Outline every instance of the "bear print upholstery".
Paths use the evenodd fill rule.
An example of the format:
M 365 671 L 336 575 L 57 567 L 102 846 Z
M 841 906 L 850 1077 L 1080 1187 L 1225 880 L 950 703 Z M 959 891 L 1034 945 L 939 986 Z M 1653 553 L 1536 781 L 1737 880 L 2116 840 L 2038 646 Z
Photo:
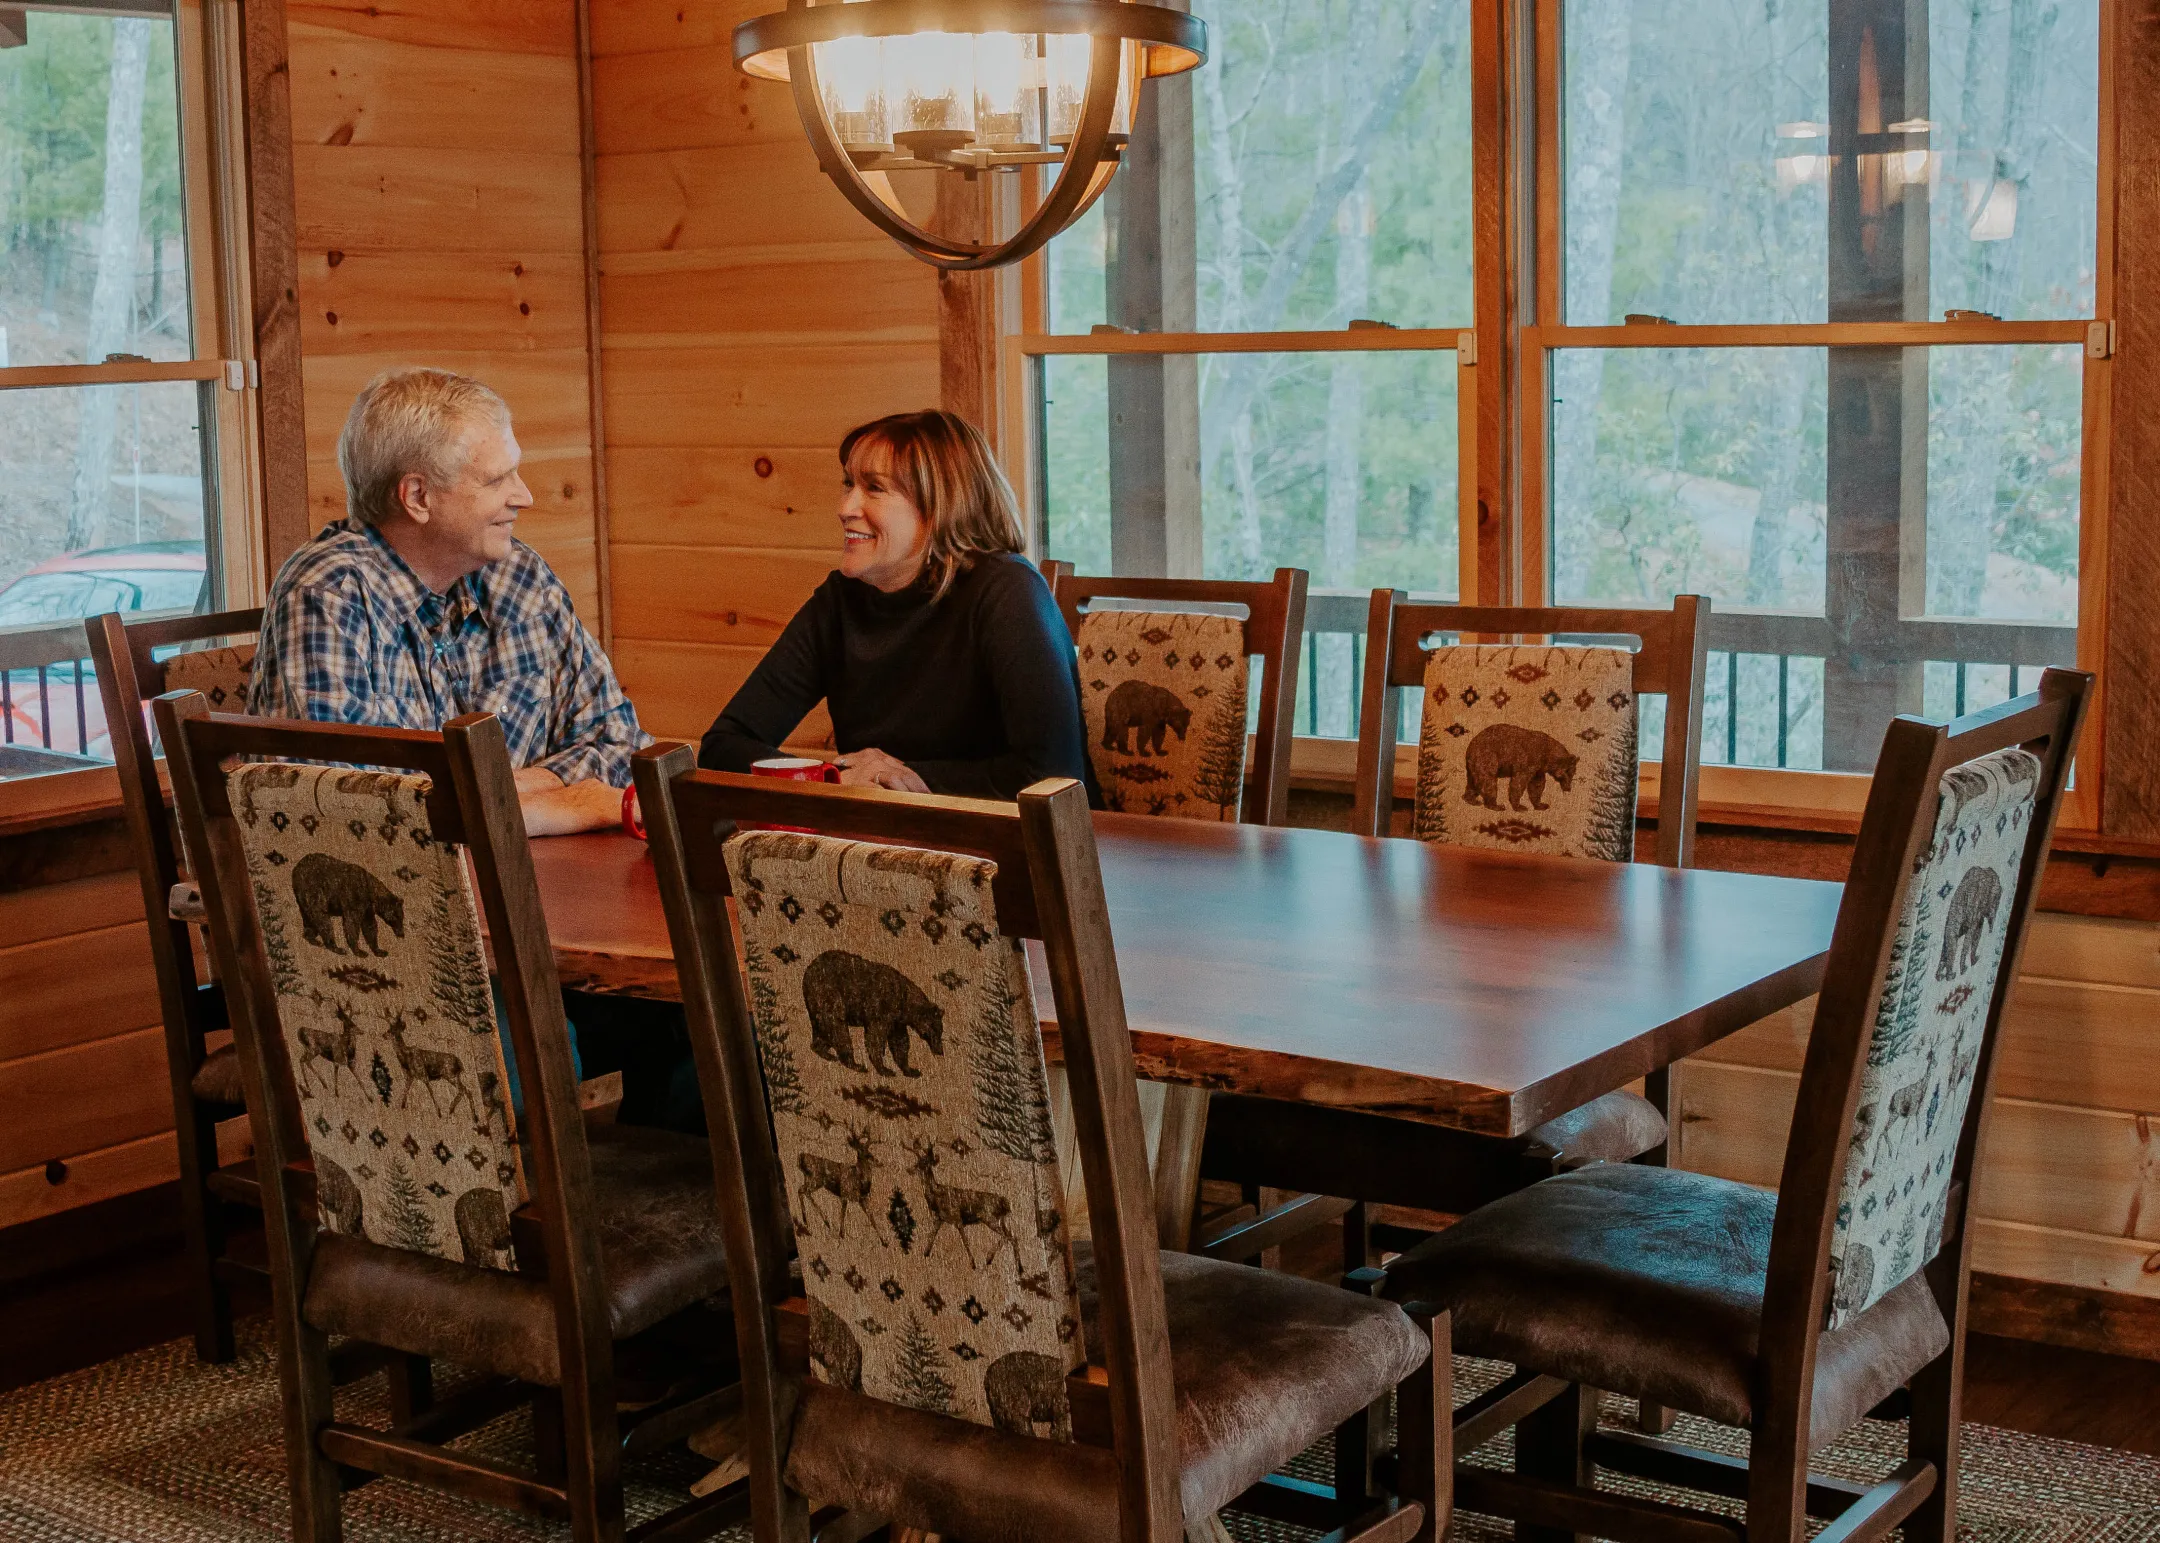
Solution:
M 1927 1265 L 1940 1248 L 1944 1207 L 2003 953 L 2005 928 L 2020 874 L 2042 764 L 2030 753 L 2013 747 L 1948 771 L 1941 784 L 1941 803 L 1931 841 L 1919 857 L 1886 967 L 1835 1219 L 1831 1255 L 1833 1286 L 1829 1328 L 1845 1325 Z
M 432 784 L 426 776 L 266 761 L 238 766 L 227 777 L 285 1044 L 315 1171 L 321 1224 L 331 1231 L 489 1269 L 514 1269 L 508 1214 L 527 1198 L 474 898 L 461 848 L 435 839 L 424 802 Z
M 807 1299 L 813 1374 L 823 1382 L 1010 1432 L 1071 1440 L 1065 1376 L 1085 1360 L 1073 1262 L 1060 1195 L 1040 1034 L 1024 953 L 999 931 L 991 887 L 997 865 L 981 858 L 762 830 L 732 837 L 725 852 L 739 911 L 750 1003 Z
M 220 713 L 245 713 L 257 644 L 253 640 L 237 645 L 180 652 L 165 660 L 165 691 L 196 690 L 208 699 L 211 710 Z
M 1082 616 L 1077 637 L 1085 723 L 1092 763 L 1107 806 L 1116 811 L 1227 822 L 1238 820 L 1245 776 L 1248 679 L 1251 674 L 1241 619 L 1204 614 L 1097 609 Z
M 1415 805 L 1415 834 L 1422 841 L 1626 862 L 1633 859 L 1637 784 L 1637 716 L 1631 655 L 1611 647 L 1460 644 L 1432 649 L 1426 665 Z

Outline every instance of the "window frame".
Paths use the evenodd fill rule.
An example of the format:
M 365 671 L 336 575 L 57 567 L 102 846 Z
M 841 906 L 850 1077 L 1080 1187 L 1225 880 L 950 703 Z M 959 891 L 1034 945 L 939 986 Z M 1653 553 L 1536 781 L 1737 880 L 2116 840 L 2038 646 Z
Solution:
M 1546 605 L 1551 591 L 1552 358 L 1559 349 L 1872 348 L 2079 344 L 2084 348 L 2076 659 L 2098 678 L 2076 778 L 2058 818 L 2063 830 L 2089 836 L 2101 831 L 2109 573 L 2111 406 L 2116 335 L 2117 125 L 2115 87 L 2119 0 L 2099 0 L 2099 82 L 2093 312 L 2085 319 L 1572 326 L 1563 318 L 1563 0 L 1503 0 L 1471 9 L 1471 93 L 1474 325 L 1466 331 L 1355 328 L 1345 332 L 1225 333 L 1174 332 L 1051 334 L 1046 327 L 1046 254 L 1036 254 L 1011 278 L 997 368 L 1001 452 L 1025 507 L 1031 543 L 1040 547 L 1044 514 L 1038 494 L 1041 361 L 1049 357 L 1458 348 L 1460 593 L 1465 604 Z M 1870 779 L 1866 773 L 1712 765 L 1702 767 L 1702 816 L 1709 821 L 1843 832 L 1855 828 Z M 1299 737 L 1293 744 L 1293 773 L 1307 786 L 1332 786 L 1344 770 L 1343 742 Z M 1654 809 L 1659 767 L 1647 762 L 1642 773 L 1643 807 Z M 1411 772 L 1405 747 L 1398 752 L 1398 782 L 1407 790 Z

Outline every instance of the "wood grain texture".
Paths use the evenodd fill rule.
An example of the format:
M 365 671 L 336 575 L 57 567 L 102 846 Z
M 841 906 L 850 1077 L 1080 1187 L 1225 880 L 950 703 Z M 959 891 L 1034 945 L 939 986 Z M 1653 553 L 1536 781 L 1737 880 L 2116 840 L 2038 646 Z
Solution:
M 697 741 L 763 655 L 763 648 L 625 639 L 619 639 L 612 654 L 623 688 L 637 705 L 643 727 L 658 737 Z M 831 748 L 834 732 L 823 704 L 818 705 L 785 743 L 805 753 Z
M 744 549 L 649 547 L 617 544 L 612 551 L 617 636 L 764 647 L 770 644 L 835 565 L 830 554 Z
M 570 57 L 575 44 L 568 6 L 527 0 L 290 0 L 286 11 L 295 25 L 335 29 L 362 37 L 504 54 L 528 52 Z
M 157 987 L 138 901 L 138 919 L 92 931 L 75 932 L 0 950 L 0 1064 L 160 1023 Z M 156 1079 L 160 1098 L 167 1097 L 161 1062 Z M 0 1109 L 16 1110 L 3 1096 Z
M 2127 686 L 2160 678 L 2160 629 L 2152 624 L 2152 597 L 2160 591 L 2160 527 L 2144 515 L 2160 501 L 2160 423 L 2149 407 L 2160 387 L 2160 10 L 2126 5 L 2114 13 L 2113 58 L 2115 205 L 2113 260 L 2116 334 L 2107 475 L 2109 494 L 2106 674 L 2118 687 L 2109 693 L 2102 730 L 2104 765 L 2102 828 L 2108 834 L 2147 839 L 2160 838 L 2160 694 Z
M 445 352 L 482 354 L 581 351 L 585 348 L 583 263 L 580 254 L 530 250 L 489 253 L 427 251 L 370 252 L 312 248 L 302 254 L 303 342 L 309 357 L 330 353 L 418 355 Z
M 595 59 L 595 126 L 601 154 L 802 141 L 802 129 L 786 86 L 751 79 L 736 70 L 725 38 L 717 43 Z
M 172 1182 L 179 1174 L 175 1145 L 170 1131 L 161 1131 L 65 1158 L 57 1182 L 44 1163 L 0 1174 L 0 1229 Z M 222 1123 L 217 1131 L 220 1165 L 241 1161 L 252 1154 L 252 1139 L 245 1117 Z
M 172 1128 L 172 1096 L 165 1075 L 164 1034 L 159 1026 L 0 1063 L 0 1106 L 11 1114 L 0 1126 L 0 1173 L 123 1143 Z
M 370 36 L 293 19 L 290 30 L 295 143 L 319 145 L 436 148 L 455 146 L 473 150 L 550 151 L 576 157 L 579 142 L 575 55 L 443 46 L 403 37 Z M 567 6 L 545 5 L 534 9 L 567 12 Z
M 784 548 L 799 551 L 838 546 L 837 508 L 841 487 L 836 445 L 809 448 L 725 449 L 615 449 L 610 454 L 612 538 L 618 544 Z
M 761 6 L 741 0 L 688 6 L 680 0 L 596 0 L 593 9 L 593 48 L 596 56 L 726 45 L 736 24 L 760 12 Z
M 1838 896 L 1833 888 L 1791 881 L 1470 852 L 1329 833 L 1099 815 L 1095 819 L 1136 1060 L 1147 1077 L 1516 1135 L 1719 1038 L 1812 990 Z M 646 976 L 667 935 L 648 854 L 620 837 L 578 837 L 539 843 L 533 850 L 555 942 L 590 963 L 621 952 Z
M 690 347 L 664 350 L 606 350 L 602 367 L 611 452 L 617 447 L 738 447 L 765 444 L 838 443 L 850 428 L 887 413 L 935 405 L 939 386 L 939 353 L 935 342 L 915 344 L 769 346 L 753 348 Z
M 266 553 L 271 570 L 307 536 L 306 431 L 301 390 L 302 352 L 298 270 L 299 168 L 293 152 L 287 16 L 283 0 L 242 0 L 240 14 L 249 229 L 247 246 L 254 354 L 261 375 L 256 400 Z
M 800 137 L 750 144 L 603 155 L 598 164 L 602 250 L 614 255 L 783 246 L 862 245 L 876 233 L 818 169 L 809 145 Z M 745 208 L 763 209 L 768 218 L 744 219 Z
M 310 249 L 492 253 L 518 249 L 573 253 L 582 249 L 582 211 L 575 153 L 556 152 L 301 144 L 293 148 L 298 190 L 299 241 Z
M 139 887 L 132 872 L 99 875 L 0 894 L 0 948 L 10 948 L 142 920 L 142 905 Z
M 545 352 L 470 353 L 430 349 L 411 353 L 323 354 L 309 358 L 306 369 L 309 412 L 309 454 L 317 460 L 334 460 L 337 436 L 357 392 L 380 371 L 405 363 L 426 364 L 473 374 L 501 394 L 512 412 L 514 434 L 526 457 L 536 460 L 584 453 L 589 447 L 589 417 L 583 348 Z
M 626 272 L 624 260 L 607 258 L 602 283 L 605 346 L 611 350 L 813 343 L 936 344 L 940 336 L 936 290 L 923 284 L 923 267 L 886 241 L 811 261 L 791 250 L 668 254 L 668 267 Z

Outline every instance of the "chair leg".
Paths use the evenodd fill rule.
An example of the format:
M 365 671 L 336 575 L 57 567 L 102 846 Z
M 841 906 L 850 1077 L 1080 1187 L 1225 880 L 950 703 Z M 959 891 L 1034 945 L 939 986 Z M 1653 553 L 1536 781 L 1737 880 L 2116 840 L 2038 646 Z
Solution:
M 335 1419 L 327 1335 L 309 1326 L 295 1314 L 281 1315 L 280 1336 L 289 1340 L 280 1358 L 284 1395 L 293 1543 L 341 1543 L 343 1475 L 337 1464 L 324 1455 L 318 1443 L 319 1433 Z
M 1676 1410 L 1644 1400 L 1638 1400 L 1636 1422 L 1638 1430 L 1646 1434 L 1660 1435 L 1668 1433 L 1675 1425 L 1678 1415 Z
M 1595 1425 L 1597 1404 L 1595 1391 L 1575 1383 L 1524 1418 L 1516 1427 L 1516 1473 L 1577 1487 L 1588 1486 L 1593 1472 L 1585 1450 L 1585 1440 Z M 1580 1535 L 1517 1522 L 1513 1531 L 1518 1543 L 1578 1543 Z
M 183 1240 L 188 1264 L 194 1337 L 199 1360 L 213 1364 L 228 1364 L 236 1354 L 230 1286 L 218 1278 L 216 1264 L 226 1251 L 226 1229 L 221 1202 L 207 1190 L 205 1179 L 217 1167 L 215 1126 L 190 1098 L 176 1135 L 179 1158 Z
M 1951 1347 L 1914 1377 L 1911 1383 L 1911 1413 L 1908 1428 L 1908 1456 L 1932 1461 L 1937 1471 L 1937 1487 L 1902 1524 L 1906 1543 L 1955 1543 L 1959 1477 L 1964 1336 L 1961 1324 L 1953 1324 Z
M 391 1420 L 394 1427 L 405 1427 L 417 1416 L 426 1412 L 433 1404 L 432 1363 L 428 1357 L 417 1355 L 397 1355 L 392 1358 L 386 1369 Z
M 1370 1213 L 1367 1204 L 1360 1202 L 1342 1217 L 1342 1268 L 1346 1274 L 1367 1268 L 1371 1263 Z
M 563 1402 L 560 1391 L 553 1388 L 535 1389 L 531 1404 L 535 1451 L 535 1471 L 542 1480 L 552 1485 L 565 1482 L 568 1467 Z
M 1446 1534 L 1451 1521 L 1454 1461 L 1452 1433 L 1453 1389 L 1450 1316 L 1443 1311 L 1425 1323 L 1432 1351 L 1428 1364 L 1397 1388 L 1397 1415 L 1398 1493 L 1404 1501 L 1422 1505 L 1425 1517 L 1412 1543 L 1434 1543 Z
M 573 1543 L 622 1543 L 625 1531 L 624 1495 L 621 1474 L 621 1439 L 609 1372 L 583 1378 L 566 1377 L 560 1394 L 565 1436 L 566 1486 L 570 1496 Z

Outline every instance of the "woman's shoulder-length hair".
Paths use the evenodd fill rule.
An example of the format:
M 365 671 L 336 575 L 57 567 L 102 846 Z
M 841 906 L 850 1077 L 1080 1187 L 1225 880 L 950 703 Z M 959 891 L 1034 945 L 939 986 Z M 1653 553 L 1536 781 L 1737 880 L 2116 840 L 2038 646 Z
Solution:
M 887 416 L 855 428 L 843 439 L 838 458 L 850 479 L 869 469 L 880 473 L 917 507 L 929 530 L 924 572 L 933 587 L 932 600 L 940 600 L 977 555 L 1023 553 L 1025 541 L 1014 493 L 981 431 L 954 413 L 933 409 Z

